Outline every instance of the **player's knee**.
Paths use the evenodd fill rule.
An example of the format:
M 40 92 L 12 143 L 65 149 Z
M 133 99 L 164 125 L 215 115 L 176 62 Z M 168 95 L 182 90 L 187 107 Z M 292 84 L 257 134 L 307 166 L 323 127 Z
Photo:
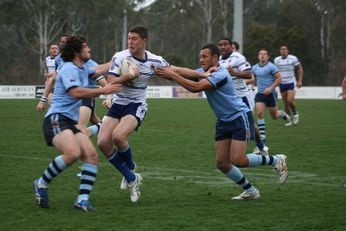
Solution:
M 243 156 L 236 156 L 238 157 L 231 158 L 231 163 L 236 166 L 239 167 L 247 167 L 248 165 L 248 161 L 247 157 Z
M 112 138 L 114 142 L 117 146 L 122 144 L 122 143 L 127 141 L 127 135 L 122 133 L 118 133 L 114 134 Z
M 225 162 L 219 161 L 217 159 L 216 164 L 216 166 L 221 172 L 226 173 L 230 170 L 230 164 Z
M 271 118 L 274 120 L 278 119 L 280 116 L 280 114 L 276 113 L 275 114 L 271 114 Z
M 100 137 L 99 137 L 97 141 L 97 144 L 100 149 L 104 152 L 112 146 L 112 143 L 108 140 L 104 138 Z
M 102 121 L 95 115 L 92 115 L 90 118 L 90 122 L 93 124 L 96 124 Z
M 256 113 L 257 117 L 257 118 L 262 119 L 264 117 L 264 113 L 262 112 L 258 112 Z
M 99 156 L 97 155 L 96 151 L 91 152 L 85 153 L 84 162 L 92 164 L 96 164 L 94 165 L 98 164 L 99 160 Z
M 81 157 L 81 150 L 79 148 L 73 147 L 67 147 L 69 148 L 65 148 L 64 151 L 63 156 L 64 154 L 64 161 L 65 161 L 67 165 L 71 165 L 72 164 Z

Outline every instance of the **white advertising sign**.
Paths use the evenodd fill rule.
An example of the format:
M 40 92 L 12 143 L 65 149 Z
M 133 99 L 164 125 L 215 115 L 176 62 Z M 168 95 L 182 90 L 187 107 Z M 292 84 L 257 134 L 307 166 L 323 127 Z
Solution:
M 35 93 L 36 87 L 34 86 L 23 86 L 15 85 L 13 86 L 7 85 L 3 86 L 0 86 L 0 98 L 6 99 L 10 99 L 14 98 L 19 99 L 31 99 L 35 98 Z

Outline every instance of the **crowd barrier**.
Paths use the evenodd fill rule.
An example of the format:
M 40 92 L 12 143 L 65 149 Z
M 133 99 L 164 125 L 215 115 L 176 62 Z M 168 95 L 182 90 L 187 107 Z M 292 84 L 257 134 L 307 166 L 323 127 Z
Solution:
M 40 98 L 43 92 L 45 86 L 23 85 L 0 85 L 0 99 L 29 99 Z M 205 98 L 206 96 L 203 92 L 197 93 L 192 93 L 183 88 L 179 86 L 148 86 L 147 91 L 147 98 Z M 296 99 L 341 99 L 337 96 L 341 93 L 341 87 L 307 87 L 309 86 L 300 88 L 296 92 Z

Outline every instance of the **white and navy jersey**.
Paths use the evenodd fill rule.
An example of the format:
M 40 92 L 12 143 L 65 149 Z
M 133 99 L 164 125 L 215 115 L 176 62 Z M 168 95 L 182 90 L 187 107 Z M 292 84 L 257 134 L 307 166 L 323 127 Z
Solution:
M 227 69 L 221 66 L 218 71 L 212 72 L 210 76 L 207 77 L 208 81 L 213 85 L 213 89 L 207 90 L 204 91 L 207 97 L 208 102 L 215 114 L 218 120 L 226 122 L 232 121 L 238 117 L 242 115 L 248 113 L 249 109 L 235 91 L 231 77 Z M 205 72 L 201 67 L 195 71 L 201 72 Z
M 111 66 L 108 74 L 119 77 L 119 69 L 121 61 L 125 58 L 130 58 L 138 67 L 140 73 L 138 77 L 124 84 L 121 92 L 114 94 L 113 101 L 115 103 L 123 105 L 126 105 L 130 103 L 146 103 L 146 90 L 149 78 L 153 76 L 156 68 L 161 67 L 166 67 L 170 65 L 160 56 L 153 54 L 148 51 L 145 51 L 145 59 L 143 60 L 133 57 L 128 49 L 118 52 L 113 56 Z
M 277 67 L 281 74 L 282 79 L 281 83 L 283 84 L 296 83 L 295 70 L 296 66 L 300 64 L 300 62 L 296 56 L 292 55 L 289 54 L 286 58 L 282 58 L 282 56 L 279 56 L 275 58 L 274 63 Z
M 251 66 L 243 55 L 237 52 L 232 52 L 228 57 L 224 57 L 220 56 L 219 61 L 220 66 L 222 66 L 226 68 L 230 67 L 236 71 L 239 72 L 247 71 L 251 70 Z M 249 94 L 253 94 L 252 90 L 247 86 L 245 81 L 244 79 L 233 76 L 232 77 L 233 83 L 236 91 L 238 95 L 242 97 L 244 96 L 248 96 Z
M 45 62 L 47 68 L 47 72 L 49 73 L 55 71 L 55 58 L 52 58 L 51 56 L 47 56 L 49 57 L 46 57 Z

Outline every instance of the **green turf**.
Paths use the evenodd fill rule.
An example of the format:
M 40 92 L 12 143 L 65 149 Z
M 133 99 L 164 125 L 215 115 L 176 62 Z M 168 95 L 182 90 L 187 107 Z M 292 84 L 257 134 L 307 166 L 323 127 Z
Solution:
M 242 170 L 248 179 L 261 191 L 261 199 L 257 201 L 231 201 L 231 197 L 239 194 L 242 190 L 216 170 L 214 162 L 214 116 L 205 100 L 174 100 L 157 99 L 149 101 L 149 110 L 140 130 L 130 137 L 134 158 L 138 165 L 138 170 L 143 176 L 142 197 L 137 204 L 131 204 L 128 192 L 119 191 L 120 175 L 106 160 L 99 151 L 101 159 L 98 177 L 90 199 L 97 210 L 95 214 L 85 214 L 76 210 L 72 206 L 78 192 L 79 179 L 75 176 L 78 171 L 79 162 L 68 169 L 50 185 L 50 209 L 37 208 L 31 186 L 33 180 L 39 177 L 51 159 L 58 155 L 54 148 L 45 146 L 41 127 L 43 115 L 34 111 L 37 100 L 0 100 L 0 180 L 1 184 L 0 197 L 0 230 L 346 230 L 346 103 L 339 100 L 298 100 L 297 104 L 300 111 L 301 123 L 297 126 L 286 128 L 283 121 L 274 121 L 267 118 L 267 142 L 271 153 L 285 153 L 288 157 L 289 180 L 282 188 L 278 188 L 276 172 L 271 168 L 266 166 Z M 99 115 L 103 115 L 106 111 L 99 106 L 97 110 Z M 253 141 L 249 145 L 249 152 L 253 147 Z

